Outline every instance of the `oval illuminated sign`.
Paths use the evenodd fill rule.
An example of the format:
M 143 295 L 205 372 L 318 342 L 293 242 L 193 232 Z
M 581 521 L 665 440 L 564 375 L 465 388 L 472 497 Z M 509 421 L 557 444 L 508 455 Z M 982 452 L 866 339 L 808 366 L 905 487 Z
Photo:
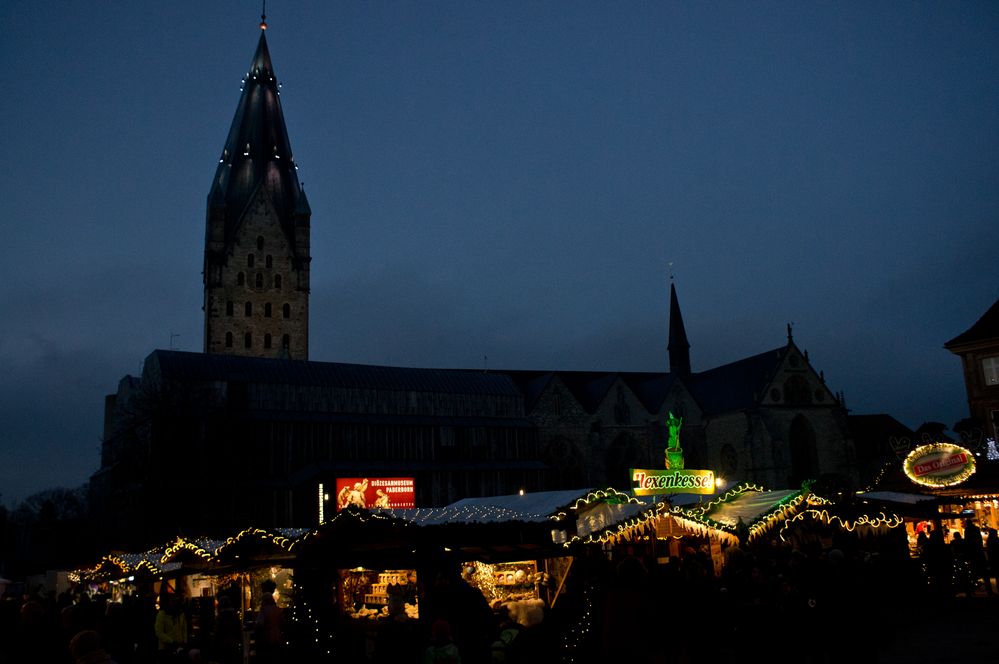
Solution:
M 944 487 L 956 485 L 968 479 L 976 470 L 974 456 L 968 449 L 948 443 L 935 443 L 918 447 L 909 453 L 904 462 L 904 470 L 909 479 L 918 484 L 931 487 Z

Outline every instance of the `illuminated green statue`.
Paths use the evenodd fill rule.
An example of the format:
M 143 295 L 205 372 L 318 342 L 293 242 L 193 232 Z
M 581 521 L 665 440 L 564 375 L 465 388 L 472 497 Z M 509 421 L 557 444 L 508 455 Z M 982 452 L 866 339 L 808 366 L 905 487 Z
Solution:
M 678 470 L 684 468 L 683 452 L 679 440 L 680 430 L 682 423 L 682 418 L 677 417 L 670 411 L 665 422 L 668 430 L 668 444 L 666 450 L 666 454 L 665 463 L 666 469 Z

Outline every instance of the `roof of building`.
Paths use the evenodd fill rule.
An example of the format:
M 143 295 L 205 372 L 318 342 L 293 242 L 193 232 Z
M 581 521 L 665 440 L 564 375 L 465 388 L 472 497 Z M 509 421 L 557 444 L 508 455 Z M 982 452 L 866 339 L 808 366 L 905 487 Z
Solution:
M 304 191 L 299 181 L 280 102 L 280 95 L 263 30 L 259 42 L 249 70 L 246 75 L 241 95 L 208 197 L 208 208 L 226 208 L 228 212 L 225 223 L 225 243 L 231 244 L 246 207 L 261 186 L 268 194 L 290 243 L 293 248 L 295 216 L 309 216 L 310 210 Z
M 887 414 L 869 414 L 867 415 L 848 415 L 848 424 L 852 438 L 855 442 L 858 456 L 862 458 L 877 458 L 881 455 L 897 451 L 890 447 L 893 438 L 899 451 L 906 449 L 917 441 L 916 433 L 893 417 Z
M 952 351 L 958 350 L 964 346 L 989 341 L 999 342 L 999 298 L 987 311 L 968 329 L 944 344 L 944 347 Z
M 694 374 L 689 378 L 689 388 L 695 399 L 704 411 L 708 413 L 728 412 L 753 407 L 760 401 L 762 391 L 772 379 L 789 346 L 784 346 L 700 373 Z
M 244 357 L 231 355 L 195 353 L 179 351 L 155 350 L 145 360 L 154 363 L 159 374 L 165 379 L 203 382 L 242 381 L 253 383 L 329 386 L 343 388 L 425 392 L 431 393 L 491 395 L 521 397 L 520 392 L 509 377 L 500 373 L 439 369 L 394 367 L 354 364 Z
M 165 379 L 206 382 L 237 381 L 256 383 L 329 386 L 342 388 L 456 394 L 515 396 L 523 399 L 527 412 L 531 410 L 548 384 L 557 377 L 586 411 L 592 414 L 606 398 L 615 381 L 620 380 L 632 391 L 650 413 L 658 412 L 677 376 L 662 372 L 515 371 L 484 371 L 457 369 L 415 368 L 248 357 L 161 350 L 155 350 L 147 359 Z M 782 347 L 681 379 L 705 413 L 712 414 L 750 408 L 759 403 L 762 391 L 772 378 L 788 347 Z

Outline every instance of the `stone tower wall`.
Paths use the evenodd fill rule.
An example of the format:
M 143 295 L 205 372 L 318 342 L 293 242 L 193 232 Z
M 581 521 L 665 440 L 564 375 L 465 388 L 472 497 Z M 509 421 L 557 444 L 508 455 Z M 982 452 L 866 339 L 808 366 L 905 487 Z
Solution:
M 261 191 L 247 211 L 226 255 L 217 284 L 207 283 L 205 298 L 206 331 L 205 352 L 257 357 L 289 357 L 293 359 L 308 359 L 308 325 L 309 315 L 308 260 L 298 262 L 300 266 L 296 268 L 293 251 L 273 208 Z M 288 344 L 285 352 L 283 341 L 287 334 Z

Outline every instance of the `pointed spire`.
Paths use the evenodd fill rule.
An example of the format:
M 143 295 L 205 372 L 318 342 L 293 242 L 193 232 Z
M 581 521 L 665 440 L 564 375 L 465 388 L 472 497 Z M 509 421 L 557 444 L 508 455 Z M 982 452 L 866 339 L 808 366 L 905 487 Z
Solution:
M 266 22 L 262 20 L 258 45 L 243 83 L 242 92 L 208 197 L 208 208 L 226 208 L 225 244 L 229 244 L 252 197 L 262 187 L 270 199 L 293 248 L 296 215 L 308 214 L 309 208 L 299 181 L 280 102 L 279 84 L 275 76 L 265 36 Z
M 668 345 L 669 368 L 671 373 L 684 376 L 689 375 L 691 371 L 689 352 L 689 345 L 673 281 L 671 274 L 670 289 L 669 336 Z

